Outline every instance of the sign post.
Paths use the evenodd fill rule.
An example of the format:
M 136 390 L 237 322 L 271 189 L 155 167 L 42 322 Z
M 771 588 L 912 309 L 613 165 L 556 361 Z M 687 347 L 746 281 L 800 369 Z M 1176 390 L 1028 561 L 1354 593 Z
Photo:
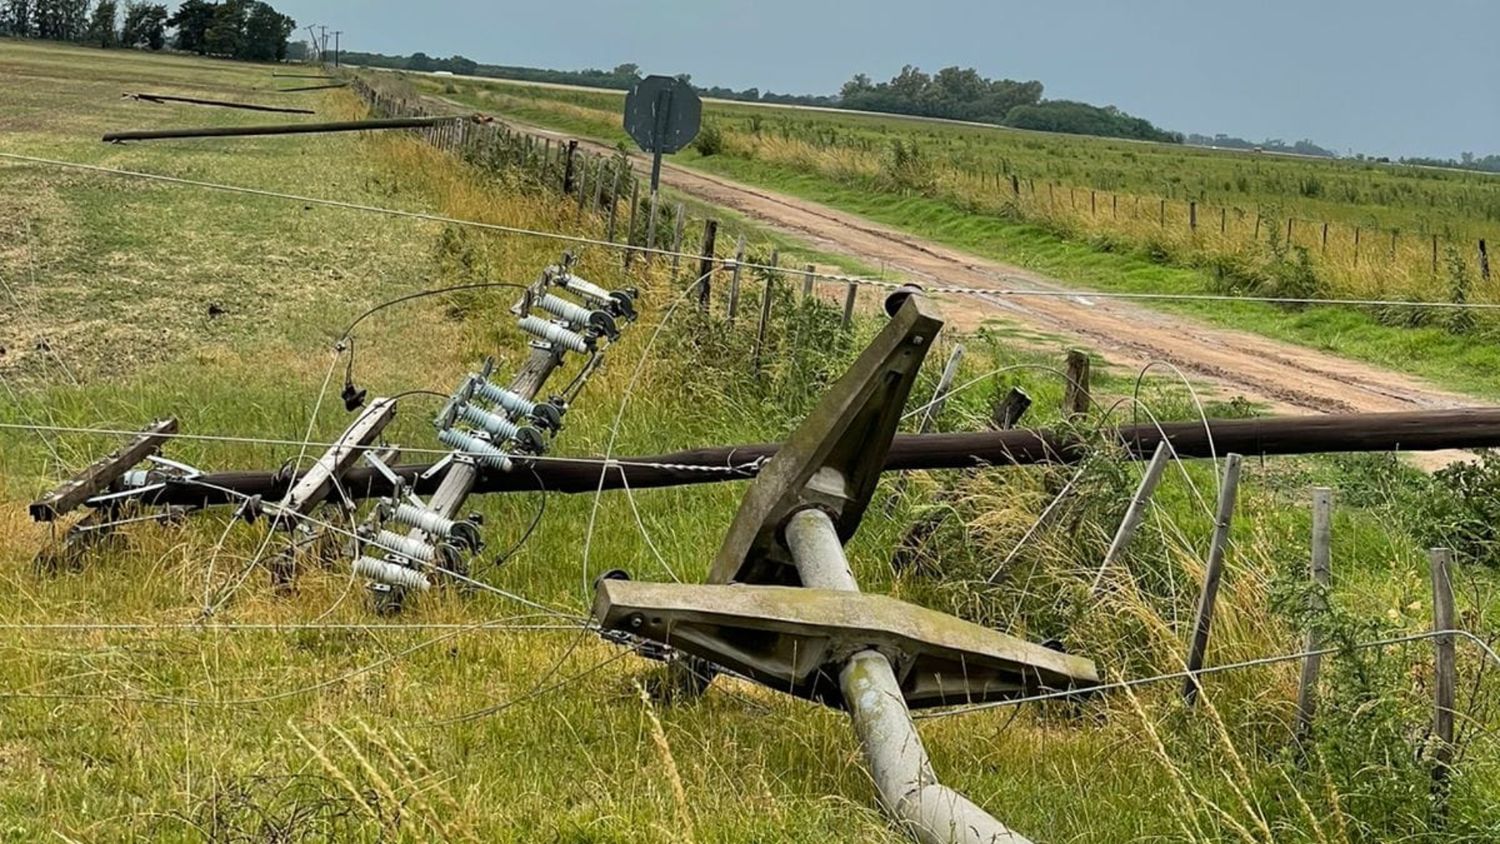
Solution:
M 662 155 L 677 152 L 693 140 L 700 128 L 702 107 L 700 99 L 688 83 L 674 77 L 653 75 L 640 80 L 627 94 L 624 112 L 624 128 L 643 150 L 653 154 L 650 188 L 653 202 L 658 190 Z

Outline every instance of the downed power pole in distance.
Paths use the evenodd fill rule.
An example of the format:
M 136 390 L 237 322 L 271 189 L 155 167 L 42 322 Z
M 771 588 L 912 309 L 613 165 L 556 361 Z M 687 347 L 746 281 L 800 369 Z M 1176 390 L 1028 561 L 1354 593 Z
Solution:
M 442 117 L 398 118 L 316 123 L 303 123 L 225 127 L 210 127 L 124 131 L 105 134 L 101 139 L 105 142 L 121 143 L 125 141 L 167 139 L 280 135 L 396 129 L 425 128 L 465 119 L 460 117 L 448 116 Z
M 313 115 L 316 111 L 309 109 L 280 107 L 188 97 L 147 93 L 128 93 L 123 95 L 126 98 L 159 104 L 179 103 L 265 112 Z

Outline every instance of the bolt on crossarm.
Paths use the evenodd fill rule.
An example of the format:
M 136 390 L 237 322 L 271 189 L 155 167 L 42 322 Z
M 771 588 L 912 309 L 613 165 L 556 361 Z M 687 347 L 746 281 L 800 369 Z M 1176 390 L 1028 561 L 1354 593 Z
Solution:
M 878 649 L 866 649 L 850 655 L 839 674 L 839 684 L 882 806 L 894 817 L 906 823 L 919 841 L 929 844 L 1029 844 L 1028 840 L 1010 829 L 960 793 L 939 783 L 910 715 L 890 660 Z M 820 509 L 805 509 L 790 517 L 785 530 L 788 546 L 803 584 L 810 588 L 859 592 L 832 520 Z

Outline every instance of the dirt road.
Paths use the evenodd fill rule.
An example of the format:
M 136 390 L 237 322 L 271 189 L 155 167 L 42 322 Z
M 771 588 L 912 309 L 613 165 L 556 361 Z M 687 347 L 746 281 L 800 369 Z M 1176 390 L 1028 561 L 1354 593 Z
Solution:
M 1214 385 L 1226 396 L 1243 396 L 1283 412 L 1372 412 L 1467 406 L 1478 402 L 1407 376 L 1313 350 L 1152 310 L 1126 301 L 1098 298 L 1058 280 L 955 250 L 825 206 L 668 163 L 663 166 L 663 183 L 672 189 L 741 214 L 766 227 L 792 235 L 825 252 L 848 255 L 866 264 L 883 264 L 887 270 L 921 283 L 979 288 L 1076 291 L 1076 295 L 1051 297 L 952 296 L 945 305 L 951 326 L 968 330 L 997 315 L 1027 327 L 1062 336 L 1098 351 L 1115 364 L 1138 367 L 1154 361 L 1173 364 L 1195 380 Z M 550 138 L 572 137 L 502 117 L 506 123 Z M 649 172 L 649 158 L 638 153 L 631 158 L 638 171 Z M 594 152 L 613 152 L 606 144 L 582 143 Z

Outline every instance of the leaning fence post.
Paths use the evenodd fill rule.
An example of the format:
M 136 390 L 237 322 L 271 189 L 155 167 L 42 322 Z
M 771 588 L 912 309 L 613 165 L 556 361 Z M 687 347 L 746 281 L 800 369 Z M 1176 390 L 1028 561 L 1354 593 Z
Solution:
M 745 255 L 745 235 L 740 235 L 737 241 L 734 259 L 734 266 L 731 273 L 727 309 L 727 319 L 732 327 L 737 314 L 740 292 L 741 268 Z
M 672 252 L 671 261 L 671 275 L 674 281 L 678 278 L 681 254 L 681 249 L 684 233 L 686 220 L 683 203 L 679 202 L 675 208 L 674 233 L 671 248 Z
M 1163 439 L 1158 444 L 1106 553 L 1090 588 L 1091 597 L 1099 594 L 1106 573 L 1122 554 L 1131 541 L 1143 519 L 1146 508 L 1172 455 L 1171 448 L 1167 440 Z
M 715 255 L 716 237 L 718 224 L 715 219 L 707 219 L 705 225 L 697 283 L 699 287 L 699 307 L 703 312 L 708 309 L 711 292 L 711 278 L 715 263 Z
M 1489 259 L 1486 242 L 1485 238 L 1480 238 L 1478 242 L 1478 246 L 1479 266 L 1481 278 L 1485 281 L 1489 281 L 1491 276 Z
M 779 251 L 773 250 L 770 257 L 768 265 L 771 269 L 765 270 L 765 276 L 759 320 L 752 358 L 754 372 L 758 375 L 760 371 L 761 361 L 772 304 L 773 288 L 779 260 Z
M 1226 457 L 1216 515 L 1216 523 L 1195 618 L 1195 623 L 1186 666 L 1188 673 L 1183 690 L 1184 702 L 1191 707 L 1195 702 L 1200 688 L 1196 674 L 1203 667 L 1219 585 L 1222 575 L 1225 553 L 1234 510 L 1242 456 L 1231 452 Z
M 633 261 L 635 251 L 633 247 L 639 206 L 638 195 L 640 181 L 633 176 L 629 179 L 631 184 L 630 205 L 630 212 L 626 237 L 626 248 L 624 256 L 624 265 L 627 270 Z
M 1074 349 L 1068 351 L 1066 360 L 1063 408 L 1065 415 L 1071 420 L 1087 414 L 1091 405 L 1090 388 L 1090 359 L 1084 351 Z
M 1434 638 L 1434 699 L 1433 746 L 1431 751 L 1433 790 L 1437 804 L 1433 809 L 1439 820 L 1445 813 L 1447 786 L 1454 749 L 1454 709 L 1456 682 L 1455 641 L 1451 634 Z M 1450 575 L 1451 551 L 1446 548 L 1432 548 L 1428 553 L 1433 593 L 1433 632 L 1454 630 L 1454 599 Z
M 611 244 L 615 241 L 617 226 L 617 219 L 619 200 L 619 188 L 624 168 L 621 168 L 617 159 L 612 166 L 614 173 L 612 185 L 610 192 L 609 210 L 606 233 L 606 238 Z
M 1308 604 L 1309 623 L 1304 648 L 1308 653 L 1303 663 L 1299 685 L 1296 735 L 1299 741 L 1310 735 L 1316 706 L 1316 693 L 1321 654 L 1312 653 L 1322 648 L 1323 639 L 1319 625 L 1327 610 L 1327 591 L 1330 585 L 1331 549 L 1332 489 L 1316 486 L 1312 491 L 1312 517 L 1310 575 L 1313 585 Z
M 651 262 L 654 257 L 654 251 L 656 244 L 656 232 L 658 216 L 659 201 L 657 191 L 652 191 L 649 195 L 648 200 L 649 206 L 647 218 L 646 245 L 646 252 L 644 257 L 647 262 Z
M 847 328 L 851 325 L 853 312 L 856 302 L 858 291 L 858 283 L 851 281 L 848 282 L 842 315 L 841 322 L 841 328 Z

